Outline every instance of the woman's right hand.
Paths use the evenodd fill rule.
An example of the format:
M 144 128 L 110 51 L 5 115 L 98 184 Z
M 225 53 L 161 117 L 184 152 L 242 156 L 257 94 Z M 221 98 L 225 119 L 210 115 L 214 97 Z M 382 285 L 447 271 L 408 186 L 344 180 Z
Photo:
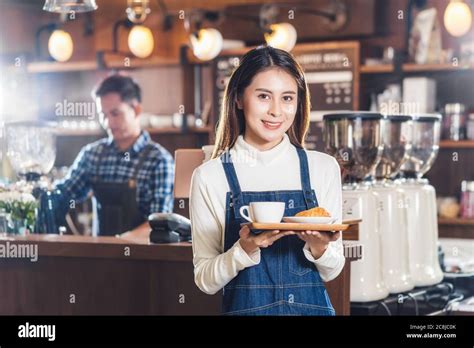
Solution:
M 240 239 L 239 241 L 241 246 L 248 255 L 250 255 L 258 249 L 261 248 L 265 248 L 272 245 L 275 241 L 285 236 L 295 234 L 295 231 L 281 231 L 279 230 L 265 231 L 257 235 L 252 233 L 247 225 L 245 225 L 239 230 Z

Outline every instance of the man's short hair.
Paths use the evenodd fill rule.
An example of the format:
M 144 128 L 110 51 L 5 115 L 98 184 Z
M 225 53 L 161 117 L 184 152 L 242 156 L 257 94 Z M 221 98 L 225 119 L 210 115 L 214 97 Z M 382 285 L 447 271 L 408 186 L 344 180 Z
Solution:
M 131 78 L 123 75 L 116 74 L 108 77 L 102 81 L 99 85 L 92 93 L 94 99 L 101 97 L 109 93 L 118 93 L 124 102 L 129 102 L 135 100 L 141 103 L 141 90 L 138 84 Z

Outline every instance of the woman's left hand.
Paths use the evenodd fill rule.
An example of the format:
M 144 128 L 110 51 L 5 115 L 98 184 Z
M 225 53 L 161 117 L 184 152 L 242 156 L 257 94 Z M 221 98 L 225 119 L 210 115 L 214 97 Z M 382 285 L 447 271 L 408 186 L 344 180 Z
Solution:
M 330 242 L 335 241 L 339 238 L 341 232 L 330 232 L 308 231 L 298 232 L 297 234 L 300 239 L 308 243 L 310 250 L 312 254 L 315 259 L 319 259 L 323 254 L 326 250 Z

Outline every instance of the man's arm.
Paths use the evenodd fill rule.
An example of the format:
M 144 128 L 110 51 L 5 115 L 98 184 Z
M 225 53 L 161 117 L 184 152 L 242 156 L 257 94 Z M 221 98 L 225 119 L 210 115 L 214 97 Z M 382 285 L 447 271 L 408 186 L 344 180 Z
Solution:
M 129 231 L 123 233 L 119 235 L 117 235 L 117 237 L 129 240 L 131 240 L 139 242 L 147 242 L 149 238 L 151 230 L 151 228 L 148 222 L 144 222 L 144 223 Z
M 69 200 L 80 202 L 85 200 L 91 188 L 91 183 L 89 169 L 91 159 L 91 155 L 86 146 L 84 147 L 76 158 L 73 164 L 64 178 L 56 182 L 55 185 L 57 189 L 61 190 L 63 197 Z M 67 202 L 71 207 L 71 201 Z

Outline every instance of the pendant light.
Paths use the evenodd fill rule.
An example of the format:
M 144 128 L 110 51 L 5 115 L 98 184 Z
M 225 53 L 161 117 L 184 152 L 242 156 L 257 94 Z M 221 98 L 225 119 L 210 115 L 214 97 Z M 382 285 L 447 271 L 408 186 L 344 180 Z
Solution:
M 136 56 L 140 58 L 145 58 L 151 55 L 153 51 L 154 47 L 154 40 L 153 35 L 151 31 L 148 27 L 141 25 L 134 25 L 130 31 L 128 38 L 128 45 L 131 52 Z
M 204 29 L 200 29 L 196 34 L 191 34 L 190 37 L 191 45 L 194 55 L 201 60 L 206 61 L 214 59 L 221 51 L 223 47 L 223 38 L 221 33 L 217 29 L 211 28 Z
M 128 36 L 128 46 L 130 50 L 136 57 L 145 58 L 152 54 L 154 47 L 154 40 L 152 32 L 148 27 L 142 25 L 151 11 L 149 5 L 149 0 L 127 0 L 127 7 L 126 12 L 129 23 L 127 24 L 132 24 L 132 26 Z
M 64 62 L 70 59 L 73 53 L 73 42 L 70 34 L 64 30 L 56 29 L 52 33 L 48 41 L 48 50 L 50 54 L 55 60 L 60 62 Z
M 98 7 L 95 0 L 46 0 L 44 5 L 42 9 L 49 12 L 60 13 L 66 13 L 75 12 L 77 13 L 93 11 L 97 9 Z
M 444 13 L 444 25 L 449 34 L 455 37 L 459 37 L 464 35 L 470 30 L 472 23 L 472 14 L 470 9 L 468 5 L 461 0 L 451 0 L 446 9 Z
M 294 47 L 296 43 L 297 39 L 297 34 L 296 30 L 292 24 L 286 23 L 279 23 L 275 24 L 271 24 L 269 27 L 271 32 L 264 34 L 265 40 L 269 46 L 281 49 L 290 52 Z

